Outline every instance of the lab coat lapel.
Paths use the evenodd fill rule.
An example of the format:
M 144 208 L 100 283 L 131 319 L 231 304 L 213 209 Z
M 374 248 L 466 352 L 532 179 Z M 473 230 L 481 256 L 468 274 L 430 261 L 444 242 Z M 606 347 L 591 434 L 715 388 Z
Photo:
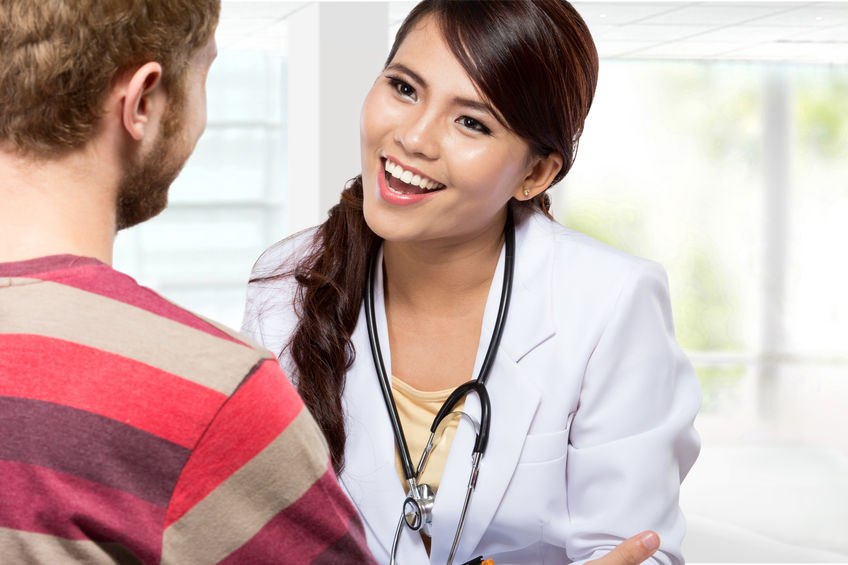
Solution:
M 359 511 L 366 526 L 384 549 L 386 563 L 391 550 L 392 540 L 405 496 L 395 465 L 395 444 L 387 411 L 385 407 L 370 349 L 363 306 L 352 339 L 356 352 L 356 360 L 347 373 L 343 402 L 347 429 L 346 466 L 339 480 Z M 381 269 L 377 269 L 375 281 L 375 318 L 378 336 L 387 373 L 391 376 L 391 359 L 386 319 Z M 401 538 L 398 551 L 398 563 L 424 563 L 428 559 L 419 535 L 406 529 Z M 376 264 L 382 265 L 382 250 Z
M 552 237 L 546 237 L 547 219 L 536 215 L 524 216 L 516 212 L 516 263 L 511 303 L 499 351 L 487 383 L 492 413 L 488 447 L 481 464 L 476 490 L 472 496 L 465 524 L 454 561 L 457 565 L 476 555 L 475 550 L 498 509 L 515 469 L 541 397 L 533 376 L 522 372 L 521 358 L 555 333 L 550 303 Z M 433 542 L 430 563 L 440 565 L 446 563 L 461 512 L 471 468 L 471 457 L 475 436 L 471 426 L 462 421 L 458 428 L 448 457 L 434 508 Z M 503 276 L 504 259 L 503 252 L 488 297 L 475 372 L 479 370 L 494 327 Z M 468 395 L 464 409 L 478 421 L 480 417 L 479 401 L 475 395 Z

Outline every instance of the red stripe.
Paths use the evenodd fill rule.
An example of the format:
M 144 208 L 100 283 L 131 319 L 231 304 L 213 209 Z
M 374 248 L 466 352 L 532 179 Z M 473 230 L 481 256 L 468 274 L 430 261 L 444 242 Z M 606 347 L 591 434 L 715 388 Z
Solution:
M 28 277 L 62 284 L 80 289 L 129 304 L 220 338 L 236 343 L 242 343 L 190 312 L 169 302 L 150 289 L 139 285 L 134 279 L 104 264 L 90 264 L 67 269 L 27 275 Z
M 37 466 L 4 461 L 0 461 L 0 521 L 0 527 L 52 535 L 72 540 L 113 541 L 122 544 L 145 563 L 158 563 L 161 554 L 162 532 L 165 509 L 146 502 L 127 493 L 88 481 L 75 476 L 53 471 Z
M 0 395 L 40 400 L 65 405 L 101 415 L 127 424 L 187 448 L 193 447 L 204 431 L 205 426 L 226 399 L 226 395 L 169 373 L 131 359 L 67 341 L 40 336 L 7 334 L 3 336 L 0 351 Z
M 367 548 L 361 524 L 355 510 L 337 483 L 332 469 L 328 468 L 327 472 L 308 489 L 299 499 L 277 515 L 246 543 L 218 564 L 231 565 L 259 562 L 264 555 L 278 555 L 289 565 L 310 563 L 320 556 L 322 562 L 368 564 L 374 562 Z
M 5 277 L 18 277 L 37 278 L 37 274 L 53 270 L 53 271 L 64 270 L 76 267 L 92 264 L 104 264 L 96 258 L 65 254 L 59 255 L 44 256 L 26 260 L 13 262 L 0 262 L 0 276 Z
M 303 407 L 301 400 L 274 360 L 266 360 L 236 392 L 224 406 L 209 428 L 186 465 L 177 485 L 167 519 L 167 526 L 176 521 L 220 484 L 259 453 L 279 435 L 299 413 Z

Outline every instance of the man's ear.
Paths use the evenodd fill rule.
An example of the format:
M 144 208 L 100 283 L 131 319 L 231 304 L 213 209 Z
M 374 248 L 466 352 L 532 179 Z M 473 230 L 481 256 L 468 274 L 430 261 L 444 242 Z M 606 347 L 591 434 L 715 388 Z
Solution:
M 519 200 L 527 200 L 531 199 L 548 188 L 553 180 L 561 169 L 564 161 L 561 155 L 557 152 L 552 152 L 545 156 L 534 157 L 531 161 L 526 175 L 523 182 L 518 188 L 514 196 Z
M 162 66 L 156 62 L 148 62 L 132 73 L 127 84 L 123 101 L 122 112 L 122 124 L 132 138 L 138 141 L 142 140 L 154 116 L 161 115 L 163 108 L 157 108 L 156 104 L 163 104 L 166 100 L 161 82 L 162 74 Z

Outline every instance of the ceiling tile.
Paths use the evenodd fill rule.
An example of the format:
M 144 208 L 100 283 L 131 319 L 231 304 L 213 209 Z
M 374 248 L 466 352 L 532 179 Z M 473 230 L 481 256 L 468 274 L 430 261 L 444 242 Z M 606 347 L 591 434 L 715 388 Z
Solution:
M 775 15 L 769 16 L 752 23 L 752 25 L 787 26 L 806 26 L 821 27 L 848 24 L 848 2 L 835 2 L 826 4 L 818 3 L 814 4 L 806 3 Z
M 600 58 L 614 58 L 624 56 L 631 52 L 643 50 L 656 44 L 653 42 L 621 42 L 607 41 L 596 44 Z
M 672 42 L 651 46 L 645 49 L 629 54 L 628 56 L 646 58 L 679 59 L 711 59 L 719 57 L 725 53 L 739 47 L 737 43 L 679 41 L 681 42 Z
M 836 64 L 848 64 L 848 45 L 832 46 L 824 51 L 816 44 L 766 43 L 745 48 L 726 54 L 730 58 L 739 58 L 755 60 L 789 61 L 804 62 L 814 62 Z
M 596 24 L 617 25 L 629 24 L 677 9 L 681 3 L 677 2 L 594 2 L 585 1 L 572 3 L 588 25 Z
M 599 38 L 603 40 L 618 41 L 648 41 L 661 42 L 679 39 L 697 34 L 705 33 L 711 29 L 709 26 L 700 26 L 690 25 L 684 26 L 631 24 L 631 25 L 614 26 L 603 33 Z
M 785 3 L 764 2 L 760 3 L 726 3 L 712 2 L 700 4 L 684 6 L 678 9 L 654 16 L 641 23 L 663 24 L 670 25 L 689 25 L 693 24 L 722 26 L 733 25 L 754 19 L 761 18 L 785 11 L 789 9 Z
M 741 45 L 748 45 L 754 43 L 769 41 L 774 41 L 792 38 L 810 30 L 805 28 L 791 27 L 763 27 L 741 26 L 730 26 L 709 31 L 691 38 L 693 41 L 704 42 L 716 41 L 717 42 L 737 42 Z
M 818 28 L 806 31 L 795 36 L 791 40 L 804 41 L 813 41 L 829 43 L 848 43 L 848 25 L 823 28 Z

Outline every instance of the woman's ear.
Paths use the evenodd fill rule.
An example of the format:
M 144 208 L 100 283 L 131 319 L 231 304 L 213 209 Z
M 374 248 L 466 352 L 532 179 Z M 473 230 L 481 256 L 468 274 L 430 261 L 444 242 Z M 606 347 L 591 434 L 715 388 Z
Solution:
M 135 141 L 141 141 L 144 137 L 154 118 L 162 115 L 167 98 L 161 83 L 162 71 L 161 64 L 154 62 L 148 62 L 140 67 L 130 75 L 126 84 L 124 96 L 122 102 L 122 125 Z M 156 106 L 162 104 L 161 108 Z
M 534 157 L 531 162 L 524 180 L 514 195 L 517 200 L 529 200 L 546 190 L 561 169 L 564 161 L 561 155 L 557 152 L 552 152 L 545 156 Z

